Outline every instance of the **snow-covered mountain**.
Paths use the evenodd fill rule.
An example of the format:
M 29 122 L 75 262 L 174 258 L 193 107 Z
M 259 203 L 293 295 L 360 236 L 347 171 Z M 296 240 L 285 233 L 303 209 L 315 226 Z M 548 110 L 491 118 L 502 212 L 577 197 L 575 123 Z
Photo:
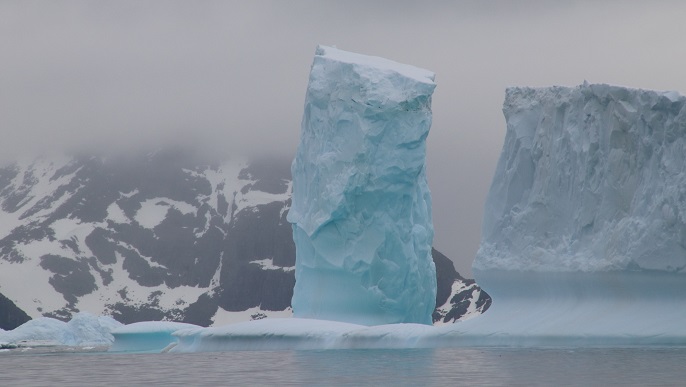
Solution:
M 48 316 L 66 320 L 79 311 L 111 315 L 123 323 L 147 320 L 171 320 L 207 325 L 277 316 L 288 316 L 295 278 L 293 270 L 295 257 L 291 226 L 285 219 L 290 203 L 290 161 L 274 159 L 252 161 L 237 158 L 216 162 L 176 148 L 143 155 L 45 157 L 10 164 L 0 169 L 0 328 L 11 329 L 31 317 Z M 433 257 L 439 270 L 436 321 L 449 322 L 484 311 L 490 304 L 490 298 L 472 282 L 459 276 L 448 258 L 435 251 Z

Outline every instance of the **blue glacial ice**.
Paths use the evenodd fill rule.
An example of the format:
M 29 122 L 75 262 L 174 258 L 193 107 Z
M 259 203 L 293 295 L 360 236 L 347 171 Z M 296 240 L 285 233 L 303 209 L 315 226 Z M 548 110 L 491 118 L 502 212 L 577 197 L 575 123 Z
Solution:
M 167 347 L 175 345 L 178 339 L 173 334 L 179 331 L 188 330 L 193 330 L 201 328 L 200 326 L 185 323 L 165 321 L 146 321 L 125 325 L 117 328 L 112 331 L 114 341 L 109 350 L 111 352 L 159 352 L 163 350 Z
M 287 218 L 292 223 L 296 250 L 295 286 L 292 304 L 295 317 L 341 321 L 366 325 L 397 323 L 431 324 L 436 292 L 436 276 L 431 254 L 433 235 L 430 194 L 425 173 L 426 140 L 431 123 L 431 96 L 435 87 L 434 74 L 429 71 L 379 58 L 347 52 L 330 47 L 318 46 L 312 67 L 306 97 L 300 144 L 292 166 L 293 182 L 293 202 Z

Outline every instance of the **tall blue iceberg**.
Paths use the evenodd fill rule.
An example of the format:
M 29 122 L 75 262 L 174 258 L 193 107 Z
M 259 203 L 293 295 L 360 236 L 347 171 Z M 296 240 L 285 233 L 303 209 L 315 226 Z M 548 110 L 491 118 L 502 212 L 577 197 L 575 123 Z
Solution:
M 430 193 L 425 174 L 425 143 L 431 123 L 431 98 L 435 85 L 433 72 L 379 58 L 351 53 L 329 47 L 318 46 L 312 67 L 306 97 L 300 144 L 292 166 L 293 182 L 293 203 L 287 218 L 293 225 L 296 248 L 296 282 L 292 302 L 294 317 L 331 320 L 369 325 L 396 323 L 413 323 L 430 324 L 436 296 L 436 275 L 431 253 L 433 234 Z

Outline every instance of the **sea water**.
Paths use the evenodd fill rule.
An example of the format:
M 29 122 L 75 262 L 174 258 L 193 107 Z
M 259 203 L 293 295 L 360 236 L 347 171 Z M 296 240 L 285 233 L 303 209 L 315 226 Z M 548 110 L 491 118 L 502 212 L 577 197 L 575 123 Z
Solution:
M 86 385 L 109 386 L 134 385 L 183 385 L 204 386 L 235 385 L 320 385 L 427 386 L 462 385 L 479 386 L 544 385 L 683 385 L 686 381 L 686 347 L 663 348 L 527 348 L 523 349 L 503 348 L 467 348 L 445 349 L 287 351 L 230 352 L 185 354 L 115 354 L 100 352 L 69 352 L 49 350 L 26 350 L 18 349 L 0 352 L 0 386 L 25 386 Z

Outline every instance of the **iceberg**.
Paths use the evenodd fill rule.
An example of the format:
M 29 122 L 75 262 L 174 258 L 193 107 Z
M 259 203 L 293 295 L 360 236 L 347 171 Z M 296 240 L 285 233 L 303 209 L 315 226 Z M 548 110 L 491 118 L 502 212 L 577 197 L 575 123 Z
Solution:
M 159 352 L 170 346 L 176 345 L 177 339 L 173 334 L 179 331 L 186 330 L 194 330 L 202 327 L 197 325 L 185 323 L 165 321 L 146 321 L 125 325 L 113 330 L 112 334 L 114 341 L 112 345 L 109 349 L 110 352 L 134 352 L 138 353 L 147 352 Z
M 435 87 L 434 74 L 429 71 L 379 58 L 347 52 L 330 47 L 319 46 L 316 51 L 306 96 L 300 143 L 292 166 L 293 184 L 292 205 L 287 218 L 293 226 L 293 236 L 296 247 L 295 285 L 292 303 L 294 317 L 289 319 L 266 319 L 218 327 L 181 330 L 174 333 L 179 342 L 168 350 L 175 352 L 250 350 L 373 348 L 406 348 L 421 345 L 420 337 L 434 329 L 431 325 L 436 299 L 436 270 L 431 254 L 433 235 L 430 194 L 425 171 L 426 140 L 431 122 L 431 96 Z
M 485 345 L 686 345 L 686 238 L 686 98 L 674 92 L 659 92 L 585 83 L 579 87 L 508 88 L 503 109 L 507 124 L 505 143 L 486 202 L 481 244 L 473 266 L 476 280 L 492 296 L 493 302 L 487 314 L 455 326 L 475 343 Z
M 293 225 L 293 236 L 296 247 L 295 285 L 292 303 L 294 316 L 298 318 L 331 320 L 366 325 L 397 323 L 431 324 L 436 294 L 436 275 L 431 253 L 433 234 L 430 193 L 425 175 L 425 148 L 431 122 L 431 98 L 435 85 L 433 72 L 381 58 L 347 52 L 330 47 L 319 46 L 316 51 L 307 89 L 300 143 L 292 166 L 293 184 L 293 202 L 287 218 Z
M 482 232 L 482 242 L 474 264 L 476 270 L 504 269 L 508 270 L 588 272 L 618 270 L 652 270 L 686 274 L 686 159 L 683 154 L 686 144 L 686 98 L 672 92 L 663 93 L 604 85 L 584 85 L 574 88 L 512 88 L 507 90 L 503 111 L 507 122 L 507 132 L 504 146 L 487 199 Z
M 83 312 L 76 314 L 68 323 L 53 318 L 43 317 L 31 320 L 10 331 L 0 331 L 0 343 L 25 346 L 43 346 L 47 345 L 62 346 L 106 346 L 112 344 L 113 338 L 111 331 L 123 325 L 109 316 L 95 316 L 89 313 Z

